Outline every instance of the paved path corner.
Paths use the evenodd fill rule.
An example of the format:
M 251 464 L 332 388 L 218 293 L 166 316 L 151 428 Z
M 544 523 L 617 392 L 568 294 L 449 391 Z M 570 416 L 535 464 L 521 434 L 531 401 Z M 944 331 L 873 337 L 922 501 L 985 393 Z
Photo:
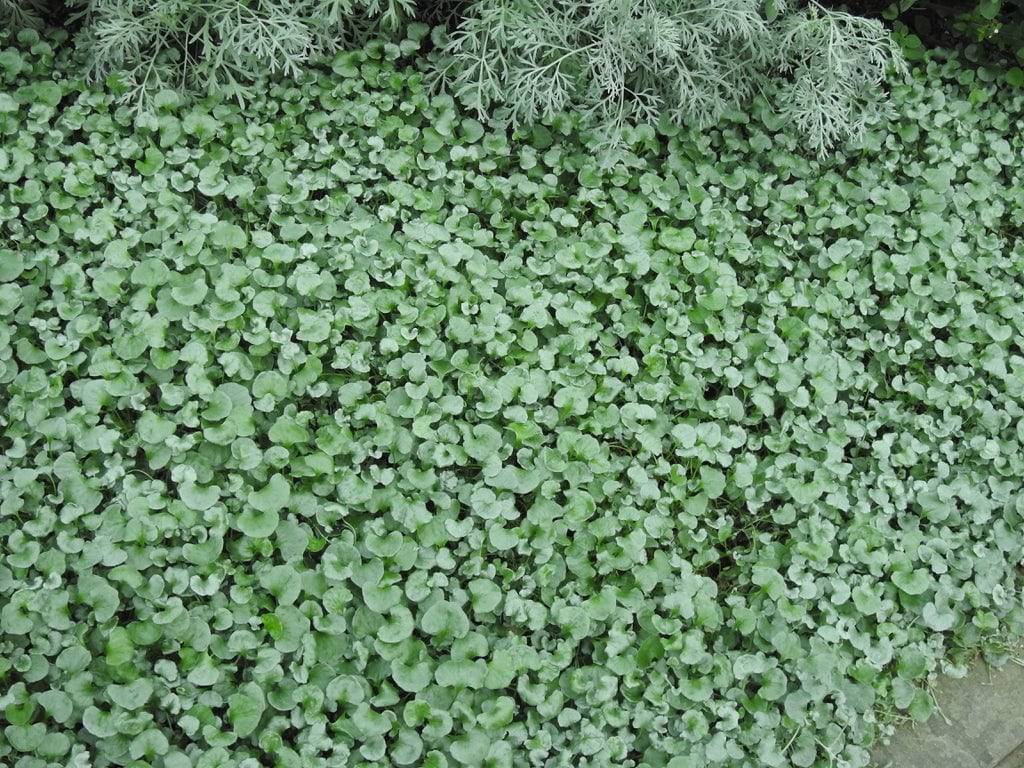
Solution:
M 1011 661 L 997 670 L 979 661 L 963 679 L 946 678 L 937 684 L 935 694 L 941 712 L 937 711 L 926 724 L 900 726 L 888 745 L 878 745 L 873 754 L 876 768 L 1024 768 L 1024 666 Z

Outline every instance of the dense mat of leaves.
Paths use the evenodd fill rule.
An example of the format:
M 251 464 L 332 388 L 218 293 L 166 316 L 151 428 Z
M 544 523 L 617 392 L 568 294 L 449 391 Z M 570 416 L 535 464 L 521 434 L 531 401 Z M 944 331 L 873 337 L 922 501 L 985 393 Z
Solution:
M 54 61 L 54 44 L 28 34 L 0 46 L 0 763 L 16 767 L 253 768 L 260 766 L 865 766 L 870 743 L 896 715 L 929 716 L 928 678 L 982 648 L 994 656 L 1023 624 L 1018 567 L 1024 553 L 1024 181 L 1021 101 L 950 63 L 932 62 L 897 92 L 898 120 L 858 156 L 824 163 L 806 158 L 766 112 L 705 135 L 637 129 L 621 164 L 602 169 L 578 138 L 553 125 L 510 140 L 426 96 L 418 72 L 395 65 L 416 43 L 347 52 L 297 83 L 268 83 L 248 110 L 212 102 L 186 108 L 165 92 L 154 115 L 135 117 Z

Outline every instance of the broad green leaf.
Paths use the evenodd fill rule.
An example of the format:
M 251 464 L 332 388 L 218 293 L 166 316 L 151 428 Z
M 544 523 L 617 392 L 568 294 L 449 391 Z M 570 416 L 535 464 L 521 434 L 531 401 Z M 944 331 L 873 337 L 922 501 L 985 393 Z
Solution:
M 263 690 L 256 683 L 246 683 L 235 693 L 231 694 L 228 700 L 228 720 L 235 735 L 239 738 L 246 738 L 256 730 L 263 716 L 266 706 Z

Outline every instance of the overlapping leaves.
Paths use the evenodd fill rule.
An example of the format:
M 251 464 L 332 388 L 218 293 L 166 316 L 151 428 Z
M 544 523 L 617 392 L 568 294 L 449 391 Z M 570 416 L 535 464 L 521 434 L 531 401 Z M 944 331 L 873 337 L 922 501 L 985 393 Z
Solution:
M 558 123 L 509 140 L 425 95 L 418 72 L 394 69 L 397 48 L 371 45 L 298 82 L 269 83 L 244 113 L 228 103 L 185 107 L 165 92 L 147 116 L 116 108 L 113 95 L 83 89 L 46 42 L 27 34 L 0 50 L 0 379 L 3 395 L 0 471 L 2 762 L 20 766 L 550 766 L 865 766 L 868 746 L 894 715 L 929 716 L 929 676 L 957 669 L 973 648 L 997 658 L 1022 622 L 1018 575 L 1022 551 L 1024 199 L 1018 122 L 1024 103 L 949 63 L 932 62 L 898 93 L 900 117 L 859 156 L 823 163 L 805 158 L 765 111 L 707 136 L 636 130 L 621 164 L 606 169 Z

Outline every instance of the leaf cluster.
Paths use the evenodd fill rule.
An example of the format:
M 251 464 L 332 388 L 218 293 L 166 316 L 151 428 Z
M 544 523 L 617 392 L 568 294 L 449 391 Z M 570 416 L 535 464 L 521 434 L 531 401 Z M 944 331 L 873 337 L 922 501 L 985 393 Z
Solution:
M 238 99 L 251 98 L 253 76 L 271 74 L 296 76 L 311 59 L 332 53 L 371 29 L 394 30 L 414 7 L 410 0 L 85 0 L 79 15 L 83 27 L 77 42 L 92 74 L 100 79 L 114 75 L 112 86 L 127 100 L 138 104 L 161 89 L 213 91 Z
M 567 111 L 598 127 L 614 145 L 626 123 L 668 121 L 697 128 L 712 126 L 729 111 L 745 107 L 754 96 L 767 91 L 782 114 L 802 133 L 811 148 L 821 153 L 848 139 L 858 140 L 883 109 L 882 84 L 890 70 L 902 71 L 903 59 L 881 22 L 825 8 L 813 1 L 802 7 L 751 0 L 597 0 L 581 3 L 574 0 L 481 0 L 470 7 L 465 18 L 447 41 L 437 69 L 438 80 L 482 116 L 501 106 L 514 124 L 526 124 Z
M 911 57 L 923 46 L 960 50 L 968 60 L 992 63 L 997 61 L 1024 64 L 1024 3 L 1019 0 L 957 0 L 952 3 L 935 0 L 894 0 L 881 11 L 881 16 L 889 22 Z M 855 0 L 846 4 L 854 13 L 878 14 L 877 4 Z

